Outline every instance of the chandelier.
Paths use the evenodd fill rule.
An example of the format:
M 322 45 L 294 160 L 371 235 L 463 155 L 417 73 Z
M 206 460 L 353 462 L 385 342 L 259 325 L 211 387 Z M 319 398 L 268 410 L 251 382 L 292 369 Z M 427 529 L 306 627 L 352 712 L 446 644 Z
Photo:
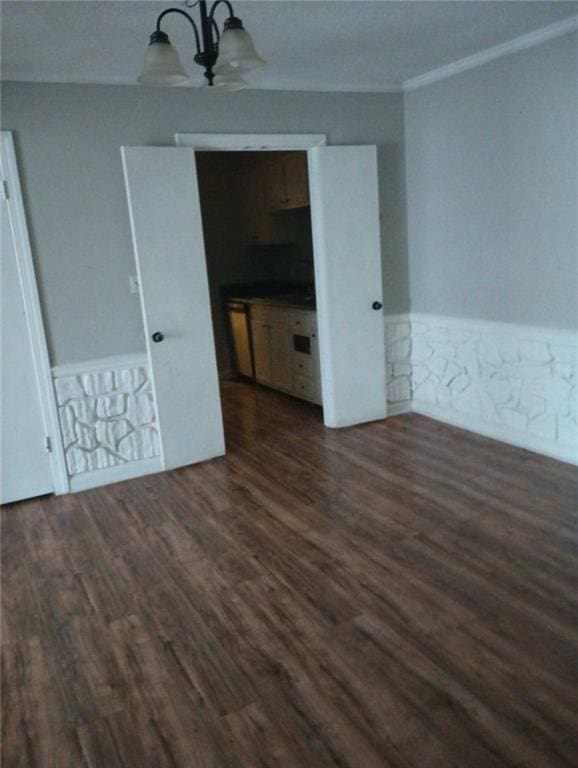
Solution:
M 248 71 L 262 67 L 265 63 L 256 50 L 250 35 L 244 28 L 241 19 L 235 16 L 231 3 L 226 0 L 216 0 L 208 10 L 206 0 L 201 0 L 190 7 L 199 6 L 200 18 L 199 27 L 186 11 L 176 8 L 169 8 L 158 15 L 155 31 L 151 34 L 144 60 L 144 67 L 137 81 L 145 84 L 174 86 L 186 83 L 190 79 L 183 67 L 176 49 L 171 44 L 168 36 L 161 28 L 161 23 L 168 14 L 177 14 L 186 18 L 192 27 L 196 45 L 195 63 L 203 67 L 207 85 L 227 91 L 235 91 L 249 86 L 242 76 Z M 229 14 L 224 23 L 223 31 L 220 32 L 214 17 L 216 9 L 222 4 L 226 6 Z

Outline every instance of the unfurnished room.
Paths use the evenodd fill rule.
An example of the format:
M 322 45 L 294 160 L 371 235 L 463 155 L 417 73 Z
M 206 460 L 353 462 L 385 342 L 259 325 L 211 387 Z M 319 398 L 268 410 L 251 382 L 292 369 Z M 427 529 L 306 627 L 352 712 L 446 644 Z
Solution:
M 0 266 L 1 764 L 10 768 L 578 768 L 578 2 L 562 0 L 389 0 L 216 0 L 0 0 L 1 242 Z

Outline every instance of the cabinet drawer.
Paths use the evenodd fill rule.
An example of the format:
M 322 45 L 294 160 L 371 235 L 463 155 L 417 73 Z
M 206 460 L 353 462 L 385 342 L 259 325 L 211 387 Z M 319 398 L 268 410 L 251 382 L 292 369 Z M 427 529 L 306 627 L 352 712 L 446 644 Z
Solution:
M 263 305 L 259 304 L 252 304 L 250 308 L 250 313 L 251 319 L 259 322 L 268 321 L 270 316 L 269 314 L 270 310 L 268 306 Z
M 269 322 L 275 322 L 273 323 L 284 324 L 287 328 L 288 324 L 287 310 L 284 308 L 276 306 L 269 306 L 267 309 L 267 314 Z
M 310 378 L 315 375 L 315 369 L 314 362 L 311 355 L 303 354 L 293 351 L 293 371 L 295 377 L 305 377 Z
M 321 399 L 319 383 L 314 379 L 301 376 L 294 376 L 294 386 L 293 391 L 295 396 L 309 401 L 315 403 L 320 404 Z
M 293 333 L 300 334 L 307 334 L 316 333 L 316 313 L 309 311 L 294 311 L 291 317 L 291 321 Z

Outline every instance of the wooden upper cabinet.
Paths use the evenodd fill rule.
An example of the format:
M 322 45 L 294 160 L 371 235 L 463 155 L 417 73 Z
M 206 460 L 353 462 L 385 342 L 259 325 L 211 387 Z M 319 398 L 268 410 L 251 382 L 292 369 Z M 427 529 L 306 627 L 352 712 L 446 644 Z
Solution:
M 248 243 L 259 244 L 268 244 L 272 241 L 266 190 L 262 173 L 258 167 L 245 170 L 241 177 L 239 187 L 239 200 L 241 219 L 241 224 L 245 239 Z
M 276 227 L 271 213 L 309 206 L 309 192 L 307 162 L 307 157 L 305 152 L 287 154 L 269 161 L 247 167 L 238 174 L 238 195 L 243 236 L 247 243 L 258 244 L 272 244 L 276 242 L 285 242 L 282 228 Z
M 295 152 L 281 157 L 257 167 L 262 177 L 268 209 L 272 211 L 278 211 L 309 206 L 309 188 L 308 179 L 307 156 L 305 152 Z
M 305 152 L 299 152 L 286 155 L 281 161 L 283 167 L 285 184 L 285 200 L 284 209 L 304 207 L 309 205 L 309 188 L 308 179 L 307 156 Z
M 285 172 L 284 165 L 279 159 L 275 161 L 265 164 L 260 169 L 263 179 L 266 198 L 266 203 L 269 210 L 281 210 L 285 208 L 287 200 Z

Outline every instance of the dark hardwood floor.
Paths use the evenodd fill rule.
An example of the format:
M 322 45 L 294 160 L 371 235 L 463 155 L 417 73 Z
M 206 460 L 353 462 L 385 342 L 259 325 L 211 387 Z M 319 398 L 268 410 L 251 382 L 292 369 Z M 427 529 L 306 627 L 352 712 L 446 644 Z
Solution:
M 45 498 L 6 507 L 3 512 L 3 768 L 216 768 L 221 767 L 338 768 L 570 768 L 578 765 L 578 469 L 412 415 L 341 431 L 324 430 L 318 409 L 263 389 L 232 383 L 223 389 L 228 452 L 225 459 L 65 497 Z

